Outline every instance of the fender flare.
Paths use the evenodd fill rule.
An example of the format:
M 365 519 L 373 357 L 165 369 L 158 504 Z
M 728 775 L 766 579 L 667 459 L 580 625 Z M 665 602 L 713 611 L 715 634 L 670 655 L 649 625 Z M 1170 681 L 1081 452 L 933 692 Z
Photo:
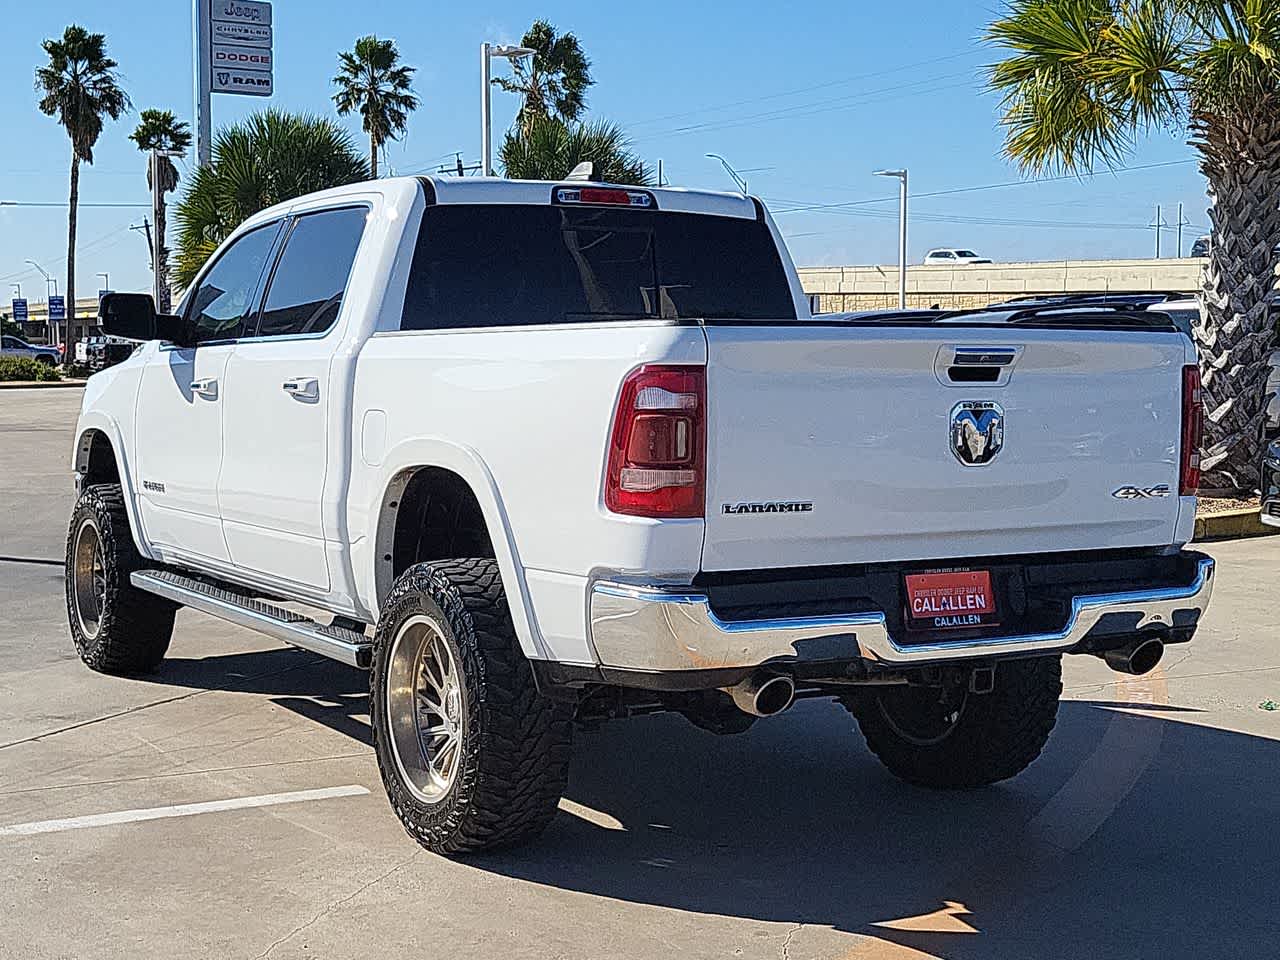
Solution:
M 95 432 L 102 433 L 111 445 L 123 494 L 130 529 L 136 548 L 145 559 L 154 559 L 144 537 L 138 512 L 132 473 L 130 470 L 122 432 L 118 423 L 114 418 L 100 410 L 91 410 L 82 414 L 77 425 L 76 442 L 71 463 L 78 477 L 88 470 L 88 460 L 91 447 L 90 436 Z
M 438 438 L 414 438 L 403 441 L 388 451 L 377 473 L 375 483 L 377 498 L 369 506 L 367 515 L 374 533 L 368 562 L 364 564 L 371 609 L 377 614 L 392 585 L 391 545 L 397 512 L 390 504 L 398 501 L 410 477 L 419 470 L 429 468 L 448 470 L 461 478 L 468 486 L 477 500 L 486 524 L 502 578 L 515 631 L 523 651 L 529 659 L 548 659 L 547 648 L 537 626 L 510 522 L 493 477 L 482 457 L 473 448 Z

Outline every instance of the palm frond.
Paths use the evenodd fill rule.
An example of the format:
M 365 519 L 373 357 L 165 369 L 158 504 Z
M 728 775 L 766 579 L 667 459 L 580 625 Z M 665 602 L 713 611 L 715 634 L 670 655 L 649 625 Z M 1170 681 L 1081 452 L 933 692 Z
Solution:
M 267 110 L 218 131 L 211 146 L 211 163 L 197 168 L 175 210 L 178 238 L 174 276 L 178 286 L 187 286 L 219 243 L 246 218 L 264 208 L 315 191 L 367 179 L 370 170 L 349 134 L 329 119 Z

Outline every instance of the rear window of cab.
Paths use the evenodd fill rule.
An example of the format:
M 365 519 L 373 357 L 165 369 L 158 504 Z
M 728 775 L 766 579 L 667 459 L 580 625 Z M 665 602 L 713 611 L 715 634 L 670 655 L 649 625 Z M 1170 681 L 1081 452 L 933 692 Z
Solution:
M 446 204 L 429 206 L 424 214 L 411 269 L 401 330 L 540 325 L 605 321 L 729 319 L 754 320 L 793 320 L 797 316 L 787 275 L 767 225 L 761 220 L 628 208 L 521 205 Z

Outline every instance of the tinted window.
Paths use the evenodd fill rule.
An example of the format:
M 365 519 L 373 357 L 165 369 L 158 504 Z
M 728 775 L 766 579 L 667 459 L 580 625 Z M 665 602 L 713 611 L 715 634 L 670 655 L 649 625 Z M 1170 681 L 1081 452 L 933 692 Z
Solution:
M 19 347 L 19 341 L 11 337 L 4 337 L 0 342 L 4 348 L 11 349 L 15 349 Z
M 215 263 L 189 298 L 187 325 L 195 342 L 238 338 L 242 334 L 245 320 L 253 306 L 253 299 L 279 227 L 278 222 L 250 231 L 233 242 Z
M 406 297 L 402 329 L 549 324 L 618 319 L 794 319 L 796 315 L 789 282 L 767 226 L 756 220 L 646 210 L 518 205 L 444 205 L 429 207 L 424 216 Z
M 972 251 L 968 250 L 959 250 L 955 252 L 957 257 L 970 258 L 976 258 L 978 255 Z
M 296 335 L 325 332 L 336 320 L 367 217 L 367 208 L 361 207 L 320 212 L 301 216 L 292 224 L 283 252 L 271 278 L 258 328 L 258 336 Z

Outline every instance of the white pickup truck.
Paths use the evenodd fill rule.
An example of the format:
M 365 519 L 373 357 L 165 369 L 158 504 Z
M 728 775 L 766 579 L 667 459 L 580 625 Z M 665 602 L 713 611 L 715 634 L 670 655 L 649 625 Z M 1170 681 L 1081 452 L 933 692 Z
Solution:
M 373 740 L 390 802 L 412 836 L 435 852 L 456 853 L 525 839 L 550 821 L 567 780 L 573 723 L 668 709 L 713 732 L 734 733 L 807 697 L 835 698 L 853 713 L 871 749 L 901 778 L 934 788 L 985 785 L 1021 772 L 1040 752 L 1056 719 L 1062 653 L 1095 654 L 1129 673 L 1153 668 L 1166 644 L 1189 642 L 1210 597 L 1214 562 L 1182 548 L 1193 532 L 1200 408 L 1193 345 L 1159 314 L 1066 307 L 814 319 L 775 225 L 759 201 L 743 196 L 598 184 L 401 178 L 324 191 L 262 211 L 235 230 L 189 289 L 178 316 L 156 315 L 149 296 L 111 293 L 101 307 L 106 332 L 149 342 L 126 361 L 89 379 L 72 457 L 80 494 L 68 531 L 66 578 L 70 632 L 90 668 L 127 675 L 160 667 L 180 605 L 195 608 L 370 671 Z

